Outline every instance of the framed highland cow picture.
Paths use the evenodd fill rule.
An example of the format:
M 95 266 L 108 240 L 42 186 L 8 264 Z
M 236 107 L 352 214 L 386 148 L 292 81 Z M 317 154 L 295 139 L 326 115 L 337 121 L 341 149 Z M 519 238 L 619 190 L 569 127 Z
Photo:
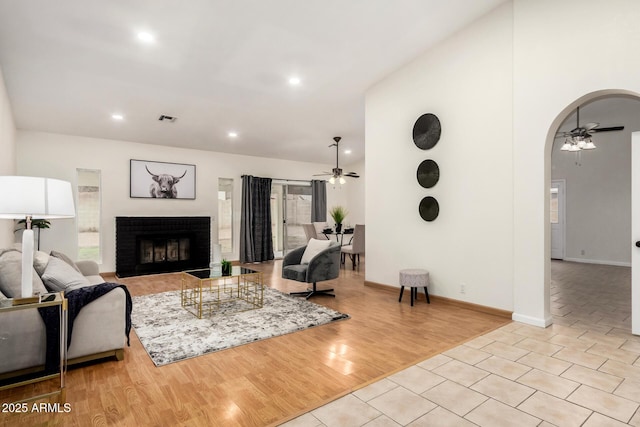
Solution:
M 189 199 L 195 199 L 195 175 L 196 169 L 195 165 L 152 161 L 130 159 L 130 198 L 137 198 Z

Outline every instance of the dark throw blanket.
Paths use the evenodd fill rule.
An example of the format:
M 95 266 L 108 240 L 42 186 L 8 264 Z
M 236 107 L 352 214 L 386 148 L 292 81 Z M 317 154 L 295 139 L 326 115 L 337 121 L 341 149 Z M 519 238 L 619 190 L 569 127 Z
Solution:
M 70 346 L 74 321 L 77 316 L 83 307 L 114 289 L 119 287 L 124 290 L 126 297 L 126 316 L 125 335 L 127 339 L 127 346 L 131 345 L 129 338 L 131 326 L 132 299 L 126 286 L 122 284 L 105 282 L 100 284 L 89 286 L 66 292 L 65 297 L 68 301 L 68 321 L 67 348 Z M 60 366 L 60 350 L 59 343 L 60 339 L 59 330 L 60 322 L 58 306 L 49 307 L 39 308 L 39 312 L 45 324 L 46 330 L 46 357 L 45 370 L 49 373 L 58 371 Z

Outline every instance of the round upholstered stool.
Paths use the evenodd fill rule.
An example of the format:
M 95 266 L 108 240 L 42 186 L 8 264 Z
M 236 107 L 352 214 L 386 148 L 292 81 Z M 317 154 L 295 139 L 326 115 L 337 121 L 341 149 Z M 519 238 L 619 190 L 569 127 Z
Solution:
M 417 291 L 419 287 L 423 288 L 425 292 L 427 303 L 431 304 L 430 301 L 427 287 L 429 284 L 429 271 L 422 269 L 404 269 L 399 272 L 399 281 L 401 288 L 399 302 L 401 302 L 405 286 L 410 287 L 411 293 L 411 307 L 414 303 L 414 299 L 417 300 Z

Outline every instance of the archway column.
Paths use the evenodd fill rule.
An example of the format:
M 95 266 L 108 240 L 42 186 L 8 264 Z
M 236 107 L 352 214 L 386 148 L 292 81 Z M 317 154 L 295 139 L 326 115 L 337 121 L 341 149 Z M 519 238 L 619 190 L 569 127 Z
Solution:
M 545 328 L 551 324 L 549 289 L 549 249 L 544 236 L 549 233 L 548 217 L 549 199 L 546 194 L 547 182 L 550 182 L 550 162 L 546 162 L 542 144 L 514 143 L 514 303 L 513 320 Z M 544 205 L 544 211 L 539 210 Z M 522 136 L 526 139 L 531 136 Z

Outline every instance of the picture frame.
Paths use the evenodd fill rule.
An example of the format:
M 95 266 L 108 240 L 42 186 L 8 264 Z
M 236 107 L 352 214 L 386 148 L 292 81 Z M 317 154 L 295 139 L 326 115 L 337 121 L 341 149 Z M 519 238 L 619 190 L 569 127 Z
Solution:
M 196 166 L 192 164 L 186 164 L 144 160 L 130 159 L 130 198 L 184 199 L 193 200 L 196 198 Z

